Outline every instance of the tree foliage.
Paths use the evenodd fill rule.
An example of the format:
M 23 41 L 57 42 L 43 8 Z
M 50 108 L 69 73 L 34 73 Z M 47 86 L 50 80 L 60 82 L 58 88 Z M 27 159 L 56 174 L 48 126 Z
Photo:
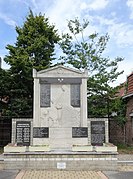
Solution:
M 95 33 L 88 35 L 89 26 L 89 22 L 85 19 L 81 24 L 77 18 L 73 20 L 70 20 L 68 23 L 69 33 L 63 34 L 62 35 L 62 39 L 60 42 L 60 46 L 62 50 L 64 55 L 61 56 L 60 59 L 64 64 L 70 64 L 77 68 L 81 70 L 84 69 L 88 69 L 89 75 L 88 82 L 87 87 L 88 85 L 88 106 L 89 116 L 93 116 L 98 117 L 107 116 L 108 112 L 109 112 L 108 107 L 108 103 L 109 99 L 113 98 L 116 93 L 118 89 L 114 89 L 110 84 L 114 82 L 120 74 L 124 73 L 122 71 L 118 73 L 117 67 L 118 69 L 118 63 L 122 61 L 124 59 L 120 57 L 118 57 L 112 60 L 108 57 L 104 57 L 104 52 L 107 46 L 107 44 L 109 40 L 109 35 L 107 34 L 101 36 L 97 33 Z
M 12 103 L 12 107 L 13 115 L 24 115 L 28 113 L 29 110 L 31 115 L 32 113 L 32 104 L 33 88 L 32 69 L 35 68 L 38 70 L 44 69 L 49 67 L 52 63 L 54 52 L 55 45 L 59 40 L 59 36 L 56 29 L 54 25 L 50 25 L 49 23 L 49 19 L 44 16 L 40 14 L 35 16 L 31 10 L 30 11 L 25 21 L 22 26 L 22 27 L 17 26 L 16 29 L 17 37 L 16 41 L 14 45 L 7 45 L 6 49 L 10 52 L 9 53 L 4 59 L 6 63 L 10 65 L 9 75 L 10 74 L 11 75 L 10 88 Z
M 0 117 L 2 114 L 6 115 L 10 110 L 11 109 L 9 104 L 10 102 L 10 85 L 11 77 L 8 72 L 7 70 L 4 70 L 0 68 Z

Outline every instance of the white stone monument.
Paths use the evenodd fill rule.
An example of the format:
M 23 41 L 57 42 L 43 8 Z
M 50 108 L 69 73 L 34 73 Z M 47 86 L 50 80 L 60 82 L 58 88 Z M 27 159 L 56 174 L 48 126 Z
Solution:
M 33 145 L 49 145 L 51 149 L 66 149 L 71 150 L 73 145 L 88 145 L 88 139 L 87 116 L 87 82 L 88 74 L 86 70 L 83 72 L 59 65 L 48 69 L 37 72 L 35 69 L 33 70 L 34 86 L 34 103 L 33 126 Z
M 12 143 L 4 147 L 4 168 L 7 169 L 47 169 L 82 170 L 115 170 L 117 167 L 117 147 L 108 143 L 108 119 L 87 119 L 87 82 L 88 74 L 86 70 L 84 72 L 59 65 L 45 70 L 39 71 L 33 70 L 34 86 L 34 102 L 33 119 L 21 118 L 23 119 L 12 119 Z

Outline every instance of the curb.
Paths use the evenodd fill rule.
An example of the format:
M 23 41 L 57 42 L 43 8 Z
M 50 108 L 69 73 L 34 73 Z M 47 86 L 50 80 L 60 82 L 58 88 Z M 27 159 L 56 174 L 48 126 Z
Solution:
M 118 165 L 123 165 L 121 164 L 126 165 L 133 165 L 133 161 L 129 160 L 130 161 L 124 161 L 126 160 L 122 161 L 117 161 Z
M 103 179 L 108 179 L 108 178 L 105 174 L 100 171 L 97 172 L 99 176 Z
M 26 171 L 22 170 L 17 174 L 18 175 L 14 178 L 17 179 L 22 179 L 22 178 L 24 175 Z

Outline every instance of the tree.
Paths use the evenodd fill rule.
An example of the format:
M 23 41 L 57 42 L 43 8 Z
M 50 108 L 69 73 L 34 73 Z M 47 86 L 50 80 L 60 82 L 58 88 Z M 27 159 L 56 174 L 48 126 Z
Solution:
M 85 68 L 88 69 L 89 73 L 88 84 L 88 102 L 89 116 L 93 116 L 98 117 L 106 116 L 109 112 L 110 114 L 112 112 L 108 110 L 108 100 L 112 98 L 115 94 L 118 89 L 111 87 L 110 84 L 111 83 L 115 81 L 119 75 L 123 73 L 122 71 L 120 72 L 117 71 L 118 63 L 122 61 L 123 59 L 119 57 L 118 57 L 113 60 L 112 60 L 108 57 L 104 57 L 103 54 L 106 48 L 108 40 L 109 40 L 109 35 L 107 34 L 103 36 L 99 36 L 99 34 L 98 33 L 94 33 L 89 35 L 85 35 L 86 32 L 87 34 L 87 30 L 89 23 L 87 20 L 84 20 L 82 24 L 81 24 L 77 18 L 73 20 L 70 20 L 68 23 L 69 33 L 66 34 L 62 34 L 62 39 L 60 42 L 60 46 L 64 54 L 60 58 L 61 62 L 65 64 L 70 64 L 77 68 L 81 70 Z
M 3 115 L 7 115 L 8 112 L 9 114 L 10 108 L 10 104 L 9 106 L 10 100 L 10 94 L 9 96 L 10 92 L 10 80 L 11 78 L 8 72 L 8 70 L 4 70 L 0 68 L 0 116 Z
M 50 25 L 49 22 L 48 18 L 40 14 L 35 16 L 31 10 L 30 11 L 22 27 L 18 27 L 17 25 L 16 29 L 17 37 L 15 45 L 7 45 L 7 47 L 6 47 L 9 51 L 9 55 L 6 56 L 4 60 L 10 65 L 10 69 L 9 72 L 12 78 L 10 85 L 10 87 L 12 98 L 12 107 L 13 115 L 24 115 L 29 114 L 29 110 L 30 110 L 30 114 L 32 114 L 32 104 L 33 88 L 32 69 L 35 68 L 38 70 L 44 69 L 49 67 L 52 63 L 54 53 L 54 49 L 55 45 L 59 40 L 59 35 L 58 35 L 54 25 Z

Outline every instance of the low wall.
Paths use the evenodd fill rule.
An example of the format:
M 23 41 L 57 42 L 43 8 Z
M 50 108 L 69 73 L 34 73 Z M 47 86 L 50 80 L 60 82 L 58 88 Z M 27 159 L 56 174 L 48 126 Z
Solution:
M 4 165 L 5 169 L 43 169 L 50 170 L 48 169 L 57 170 L 63 169 L 66 170 L 117 170 L 117 152 L 106 153 L 90 152 L 32 152 L 27 152 L 23 153 L 5 153 L 4 156 Z
M 116 145 L 122 143 L 120 144 L 125 144 L 126 140 L 125 142 L 125 126 L 121 126 L 116 119 L 109 119 L 109 142 L 115 144 Z

